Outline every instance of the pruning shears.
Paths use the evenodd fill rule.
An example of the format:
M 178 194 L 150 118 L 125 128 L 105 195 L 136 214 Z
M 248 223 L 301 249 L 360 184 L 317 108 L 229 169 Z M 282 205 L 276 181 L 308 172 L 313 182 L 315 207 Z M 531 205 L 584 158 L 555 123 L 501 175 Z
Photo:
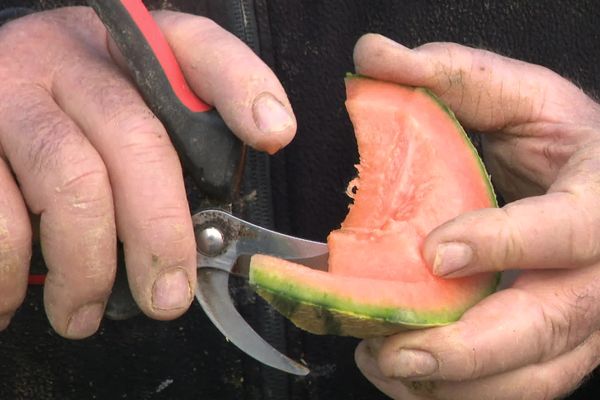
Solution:
M 95 10 L 125 58 L 130 72 L 147 104 L 164 125 L 187 173 L 192 177 L 205 198 L 203 203 L 211 206 L 192 215 L 197 246 L 198 287 L 196 297 L 204 311 L 225 337 L 243 351 L 266 365 L 297 375 L 309 374 L 308 368 L 282 354 L 259 336 L 236 310 L 228 289 L 229 275 L 234 274 L 248 277 L 249 256 L 257 253 L 268 254 L 292 260 L 319 269 L 327 269 L 327 248 L 325 244 L 285 235 L 252 224 L 232 215 L 231 211 L 241 177 L 245 148 L 224 123 L 217 111 L 197 97 L 189 87 L 172 51 L 162 33 L 141 0 L 89 0 L 88 4 Z

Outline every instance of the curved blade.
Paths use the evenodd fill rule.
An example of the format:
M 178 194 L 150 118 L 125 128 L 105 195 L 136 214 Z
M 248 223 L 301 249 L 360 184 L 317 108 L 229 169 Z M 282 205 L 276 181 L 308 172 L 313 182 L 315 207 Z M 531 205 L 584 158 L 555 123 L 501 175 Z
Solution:
M 258 335 L 242 317 L 233 305 L 228 289 L 229 274 L 222 270 L 207 268 L 198 268 L 198 288 L 196 292 L 196 297 L 209 318 L 225 337 L 243 351 L 257 360 L 274 368 L 296 375 L 306 375 L 310 372 L 308 368 L 283 355 Z

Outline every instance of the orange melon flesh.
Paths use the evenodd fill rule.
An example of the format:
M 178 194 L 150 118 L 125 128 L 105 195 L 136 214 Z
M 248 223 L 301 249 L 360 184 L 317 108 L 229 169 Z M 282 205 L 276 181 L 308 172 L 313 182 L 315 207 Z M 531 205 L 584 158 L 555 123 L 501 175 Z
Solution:
M 314 333 L 346 335 L 360 337 L 387 335 L 404 329 L 440 325 L 455 321 L 469 308 L 496 289 L 498 274 L 485 274 L 457 279 L 444 279 L 434 276 L 421 254 L 424 239 L 434 228 L 466 211 L 496 206 L 495 196 L 485 169 L 464 131 L 451 112 L 426 89 L 404 87 L 393 83 L 353 76 L 346 79 L 347 95 L 346 106 L 354 127 L 360 156 L 357 178 L 351 182 L 348 192 L 354 200 L 341 227 L 329 235 L 329 272 L 323 272 L 267 256 L 257 255 L 251 259 L 250 282 L 257 292 L 300 327 Z

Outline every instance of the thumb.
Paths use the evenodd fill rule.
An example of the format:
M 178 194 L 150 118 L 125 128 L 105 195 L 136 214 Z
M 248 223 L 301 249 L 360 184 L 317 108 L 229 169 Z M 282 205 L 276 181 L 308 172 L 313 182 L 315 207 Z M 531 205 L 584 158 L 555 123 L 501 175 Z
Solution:
M 427 237 L 424 247 L 424 257 L 433 268 L 434 275 L 448 277 L 459 277 L 481 272 L 521 269 L 572 268 L 588 265 L 600 259 L 600 247 L 595 239 L 600 235 L 600 214 L 593 208 L 586 206 L 585 201 L 576 195 L 568 192 L 553 192 L 542 196 L 526 198 L 509 204 L 503 208 L 478 210 L 464 214 L 440 226 Z
M 209 19 L 182 13 L 166 11 L 160 11 L 152 14 L 161 29 L 176 58 L 190 88 L 203 100 L 209 104 L 214 105 L 228 126 L 242 141 L 256 149 L 273 154 L 293 140 L 296 130 L 296 120 L 289 101 L 283 87 L 271 69 L 247 46 L 239 39 Z M 108 48 L 112 58 L 122 68 L 127 65 L 113 40 L 108 37 Z

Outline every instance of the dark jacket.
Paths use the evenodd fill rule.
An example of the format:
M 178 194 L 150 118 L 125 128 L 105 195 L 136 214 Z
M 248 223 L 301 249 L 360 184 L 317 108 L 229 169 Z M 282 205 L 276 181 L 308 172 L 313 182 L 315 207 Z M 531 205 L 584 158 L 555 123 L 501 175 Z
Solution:
M 295 142 L 273 157 L 252 153 L 247 164 L 244 191 L 258 190 L 257 200 L 240 211 L 254 222 L 307 238 L 322 240 L 344 217 L 348 201 L 344 188 L 355 172 L 356 145 L 343 105 L 343 75 L 352 69 L 352 49 L 357 37 L 366 32 L 379 32 L 410 46 L 432 41 L 452 41 L 493 50 L 509 56 L 545 65 L 572 79 L 593 94 L 600 90 L 600 6 L 596 0 L 569 2 L 537 0 L 462 1 L 298 0 L 158 0 L 145 2 L 157 8 L 165 4 L 174 9 L 210 16 L 245 40 L 274 69 L 287 91 L 300 124 Z M 289 376 L 264 367 L 237 350 L 220 335 L 195 304 L 184 317 L 172 322 L 153 321 L 141 316 L 124 321 L 104 321 L 98 334 L 89 339 L 75 342 L 62 339 L 53 333 L 44 315 L 40 288 L 31 288 L 25 303 L 6 332 L 0 333 L 0 399 L 347 399 L 381 399 L 385 398 L 361 376 L 352 360 L 356 339 L 312 336 L 295 329 L 260 301 L 248 295 L 243 283 L 236 283 L 240 310 L 262 335 L 291 357 L 305 360 L 313 371 L 307 378 Z M 0 8 L 16 7 L 47 8 L 77 1 L 0 1 Z M 593 398 L 591 383 L 577 392 L 572 398 Z M 43 263 L 38 253 L 33 264 Z M 193 204 L 194 187 L 188 189 Z M 241 24 L 242 11 L 248 24 Z

